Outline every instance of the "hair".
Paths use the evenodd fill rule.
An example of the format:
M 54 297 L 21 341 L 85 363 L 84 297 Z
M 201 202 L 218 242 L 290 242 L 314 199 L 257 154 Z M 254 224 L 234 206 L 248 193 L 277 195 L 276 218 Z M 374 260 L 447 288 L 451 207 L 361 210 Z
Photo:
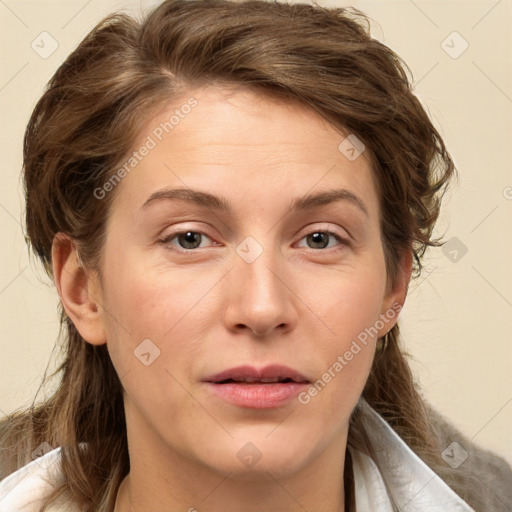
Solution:
M 443 244 L 432 236 L 445 188 L 456 170 L 448 151 L 412 88 L 409 68 L 395 52 L 371 36 L 369 19 L 355 8 L 324 8 L 317 5 L 275 3 L 258 0 L 167 0 L 139 21 L 123 13 L 113 13 L 99 22 L 55 72 L 29 119 L 24 138 L 23 179 L 26 202 L 26 239 L 34 254 L 41 260 L 47 274 L 52 278 L 51 246 L 57 232 L 67 233 L 75 243 L 84 266 L 100 271 L 107 219 L 115 190 L 99 201 L 93 191 L 107 182 L 132 149 L 142 128 L 154 115 L 198 88 L 217 85 L 239 87 L 311 107 L 332 125 L 357 136 L 365 145 L 379 193 L 381 237 L 389 282 L 396 280 L 404 253 L 413 252 L 413 278 L 421 274 L 423 255 L 428 247 Z M 106 346 L 93 346 L 81 337 L 60 303 L 62 363 L 49 378 L 46 371 L 42 384 L 58 377 L 58 387 L 42 402 L 7 416 L 0 425 L 1 478 L 30 461 L 30 454 L 42 441 L 62 448 L 62 469 L 66 482 L 48 498 L 47 505 L 65 493 L 83 510 L 112 512 L 120 483 L 130 470 L 121 383 L 111 362 Z M 413 450 L 463 498 L 464 493 L 440 456 L 442 450 L 428 417 L 425 403 L 413 378 L 396 324 L 386 336 L 385 349 L 378 350 L 362 395 Z M 371 455 L 373 451 L 356 408 L 351 417 L 348 444 Z M 350 472 L 345 472 L 346 493 L 354 501 Z M 473 497 L 472 507 L 480 507 Z

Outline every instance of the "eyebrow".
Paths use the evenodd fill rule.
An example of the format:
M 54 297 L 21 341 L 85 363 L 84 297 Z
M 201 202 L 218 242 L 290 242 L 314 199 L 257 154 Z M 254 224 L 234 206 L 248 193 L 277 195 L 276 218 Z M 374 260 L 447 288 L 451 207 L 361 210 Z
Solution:
M 209 193 L 195 190 L 188 188 L 187 189 L 181 188 L 175 189 L 165 188 L 157 191 L 150 195 L 140 209 L 144 209 L 156 202 L 164 200 L 170 201 L 175 200 L 183 200 L 197 204 L 215 210 L 227 213 L 232 213 L 232 208 L 229 202 L 226 198 L 216 196 Z M 339 201 L 347 201 L 359 208 L 369 218 L 368 209 L 360 198 L 352 192 L 346 189 L 335 189 L 333 190 L 307 194 L 302 197 L 293 198 L 289 206 L 289 210 L 307 210 L 326 205 Z

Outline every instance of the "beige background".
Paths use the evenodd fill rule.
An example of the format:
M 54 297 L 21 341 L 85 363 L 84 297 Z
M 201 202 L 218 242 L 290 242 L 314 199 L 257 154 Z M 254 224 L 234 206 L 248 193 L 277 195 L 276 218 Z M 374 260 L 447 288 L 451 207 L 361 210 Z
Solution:
M 318 0 L 319 5 L 331 6 L 354 5 L 373 18 L 373 35 L 400 53 L 412 70 L 415 90 L 443 135 L 460 171 L 460 180 L 446 197 L 444 212 L 437 229 L 452 243 L 446 253 L 439 249 L 431 250 L 423 276 L 411 284 L 408 300 L 402 314 L 403 333 L 408 349 L 415 359 L 413 368 L 429 400 L 479 445 L 499 452 L 512 464 L 512 157 L 510 152 L 512 128 L 512 4 L 511 0 L 469 1 L 358 1 Z M 147 1 L 95 0 L 38 1 L 2 0 L 0 6 L 2 56 L 0 86 L 1 129 L 0 224 L 2 244 L 0 255 L 0 415 L 29 403 L 37 390 L 58 333 L 57 295 L 37 264 L 29 261 L 20 223 L 23 216 L 23 199 L 20 178 L 23 130 L 46 82 L 64 59 L 101 17 L 118 8 L 134 14 L 156 2 Z M 58 49 L 44 59 L 31 48 L 32 41 L 39 41 L 44 30 L 58 42 Z

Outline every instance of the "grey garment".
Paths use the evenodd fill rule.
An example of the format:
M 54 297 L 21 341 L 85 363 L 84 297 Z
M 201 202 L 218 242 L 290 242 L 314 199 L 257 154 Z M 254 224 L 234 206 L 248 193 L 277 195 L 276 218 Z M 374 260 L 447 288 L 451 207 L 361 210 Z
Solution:
M 447 470 L 457 482 L 458 486 L 456 492 L 464 499 L 478 512 L 512 512 L 512 468 L 502 457 L 491 451 L 478 446 L 449 422 L 438 412 L 431 405 L 427 404 L 427 412 L 432 425 L 438 436 L 442 447 L 446 450 L 443 458 L 447 461 Z M 457 442 L 459 446 L 452 444 Z

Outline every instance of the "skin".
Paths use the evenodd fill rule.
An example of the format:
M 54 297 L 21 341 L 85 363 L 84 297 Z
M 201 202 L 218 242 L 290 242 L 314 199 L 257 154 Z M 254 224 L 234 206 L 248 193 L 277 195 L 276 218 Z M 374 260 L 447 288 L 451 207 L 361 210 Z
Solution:
M 256 92 L 216 87 L 193 90 L 198 105 L 116 187 L 102 258 L 102 276 L 78 266 L 74 243 L 62 233 L 56 237 L 53 250 L 54 277 L 64 308 L 87 343 L 106 345 L 123 384 L 131 471 L 120 488 L 115 512 L 139 511 L 257 512 L 269 510 L 323 512 L 344 511 L 343 469 L 349 417 L 361 394 L 373 360 L 376 340 L 390 330 L 398 317 L 386 322 L 378 334 L 306 405 L 296 399 L 277 409 L 254 410 L 235 406 L 210 393 L 201 378 L 244 363 L 258 367 L 277 362 L 292 367 L 314 382 L 349 348 L 358 335 L 398 303 L 403 306 L 410 277 L 411 257 L 405 255 L 397 281 L 388 283 L 379 227 L 379 202 L 371 167 L 364 152 L 352 162 L 337 149 L 347 134 L 332 126 L 307 106 L 273 99 Z M 160 200 L 141 208 L 151 194 L 164 187 L 193 189 L 224 197 L 233 205 L 231 215 L 181 200 Z M 348 189 L 365 204 L 368 216 L 351 201 L 342 200 L 305 211 L 290 211 L 288 204 L 293 198 L 338 188 Z M 148 121 L 134 147 L 138 149 L 154 127 L 166 120 L 192 93 Z M 146 367 L 133 352 L 147 338 L 159 348 L 161 355 Z M 250 264 L 235 249 L 250 235 L 264 251 Z M 250 441 L 262 456 L 251 468 L 243 464 L 236 453 Z M 175 234 L 190 230 L 200 232 L 194 249 Z M 327 228 L 346 242 L 325 234 Z M 307 235 L 324 232 L 320 241 Z

